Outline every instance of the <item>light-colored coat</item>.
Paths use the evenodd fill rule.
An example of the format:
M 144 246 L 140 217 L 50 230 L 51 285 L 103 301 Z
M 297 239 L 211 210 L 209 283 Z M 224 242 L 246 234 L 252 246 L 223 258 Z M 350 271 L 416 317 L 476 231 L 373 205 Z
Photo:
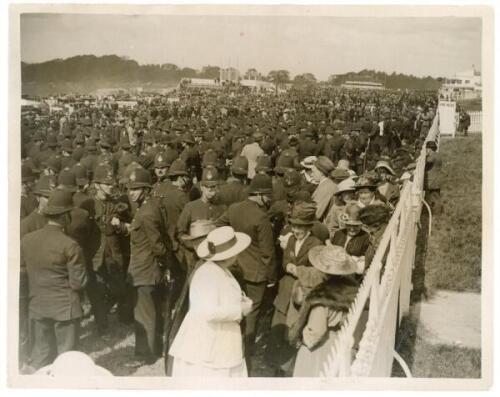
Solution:
M 189 363 L 214 368 L 230 368 L 240 365 L 243 361 L 242 336 L 239 322 L 242 318 L 242 291 L 236 280 L 229 271 L 223 269 L 213 262 L 206 262 L 196 270 L 191 281 L 189 297 L 190 301 L 190 306 L 185 318 L 181 325 L 169 352 L 170 355 Z
M 312 197 L 317 206 L 316 217 L 318 220 L 322 221 L 326 215 L 334 195 L 338 188 L 336 184 L 329 178 L 325 178 L 324 180 L 320 182 L 315 191 L 313 192 Z

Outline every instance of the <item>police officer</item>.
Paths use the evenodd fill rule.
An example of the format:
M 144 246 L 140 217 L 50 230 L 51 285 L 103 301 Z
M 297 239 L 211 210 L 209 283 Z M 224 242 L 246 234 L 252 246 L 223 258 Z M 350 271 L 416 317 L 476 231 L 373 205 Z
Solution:
M 70 223 L 70 213 L 73 208 L 71 193 L 63 190 L 56 190 L 51 195 L 43 212 L 48 219 L 48 224 L 41 229 L 25 235 L 21 241 L 21 272 L 25 271 L 28 279 L 30 300 L 29 305 L 30 316 L 34 323 L 34 344 L 30 364 L 35 370 L 49 364 L 60 354 L 64 352 L 77 349 L 79 334 L 79 321 L 83 313 L 80 304 L 80 292 L 85 286 L 87 282 L 87 275 L 82 251 L 77 242 L 65 234 L 64 230 Z
M 171 248 L 168 242 L 168 237 L 160 209 L 150 195 L 152 187 L 151 175 L 147 170 L 139 168 L 131 173 L 128 185 L 128 192 L 130 200 L 138 205 L 133 221 L 128 228 L 130 233 L 131 251 L 130 265 L 128 271 L 128 276 L 134 288 L 135 350 L 135 355 L 139 362 L 153 363 L 162 352 L 161 339 L 163 324 L 162 308 L 163 292 L 162 283 L 167 264 L 167 253 Z
M 218 226 L 231 225 L 235 231 L 248 234 L 252 240 L 251 245 L 238 256 L 238 263 L 241 270 L 244 287 L 246 294 L 253 302 L 252 310 L 245 319 L 245 349 L 247 357 L 251 355 L 254 347 L 256 328 L 266 287 L 276 282 L 276 271 L 274 249 L 273 229 L 267 213 L 271 201 L 272 187 L 272 179 L 267 175 L 257 174 L 252 180 L 249 187 L 249 197 L 242 202 L 231 205 L 228 209 L 217 221 Z

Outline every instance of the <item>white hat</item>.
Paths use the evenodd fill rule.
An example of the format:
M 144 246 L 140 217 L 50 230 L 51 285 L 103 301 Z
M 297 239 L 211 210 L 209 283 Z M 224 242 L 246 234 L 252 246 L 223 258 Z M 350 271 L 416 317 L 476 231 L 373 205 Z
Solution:
M 223 226 L 211 231 L 198 247 L 196 251 L 198 256 L 203 259 L 207 259 L 213 261 L 225 260 L 234 257 L 246 249 L 251 244 L 251 237 L 244 233 L 235 232 L 233 228 L 229 226 Z
M 347 191 L 355 191 L 355 184 L 356 184 L 354 180 L 350 178 L 347 178 L 339 183 L 337 186 L 338 189 L 337 190 L 335 193 L 336 195 Z
M 310 169 L 313 167 L 317 160 L 317 157 L 315 156 L 309 156 L 305 158 L 304 158 L 300 163 L 301 166 L 306 169 Z
M 106 369 L 95 364 L 91 358 L 84 353 L 76 351 L 69 351 L 63 353 L 57 357 L 55 361 L 50 365 L 43 367 L 36 371 L 35 375 L 42 375 L 54 377 L 80 377 L 103 376 L 113 376 L 111 372 Z

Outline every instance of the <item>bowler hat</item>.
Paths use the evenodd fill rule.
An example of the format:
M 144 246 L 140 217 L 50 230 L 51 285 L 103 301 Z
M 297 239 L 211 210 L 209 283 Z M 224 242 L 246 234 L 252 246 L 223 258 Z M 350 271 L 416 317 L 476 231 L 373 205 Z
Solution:
M 249 186 L 249 194 L 272 194 L 272 180 L 270 176 L 265 174 L 256 174 L 252 180 Z
M 43 214 L 48 215 L 60 215 L 70 211 L 74 208 L 72 196 L 72 193 L 66 190 L 55 190 L 51 192 L 46 206 L 42 211 Z
M 278 159 L 275 166 L 274 171 L 279 174 L 284 174 L 286 170 L 290 169 L 294 169 L 295 167 L 294 157 L 293 157 L 287 152 L 283 152 Z

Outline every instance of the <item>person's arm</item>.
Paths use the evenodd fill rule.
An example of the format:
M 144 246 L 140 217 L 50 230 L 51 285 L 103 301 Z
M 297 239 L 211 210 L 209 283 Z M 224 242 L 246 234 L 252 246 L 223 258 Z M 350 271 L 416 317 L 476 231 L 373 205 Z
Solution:
M 302 332 L 303 340 L 304 345 L 310 349 L 314 348 L 324 337 L 328 331 L 328 308 L 321 306 L 315 306 L 310 311 L 307 323 Z
M 155 217 L 153 214 L 146 213 L 141 220 L 141 226 L 149 243 L 152 254 L 157 258 L 162 258 L 166 255 L 167 251 L 166 246 L 164 243 L 166 236 L 162 236 L 161 232 L 160 223 L 160 218 Z
M 262 217 L 258 224 L 257 228 L 258 236 L 258 245 L 260 249 L 261 255 L 261 259 L 266 267 L 267 269 L 267 280 L 270 282 L 275 282 L 277 277 L 276 272 L 274 259 L 274 243 L 272 226 L 270 222 L 266 217 Z
M 216 221 L 216 226 L 219 227 L 231 225 L 230 224 L 229 216 L 228 211 L 230 210 L 226 209 L 223 213 Z
M 66 255 L 67 265 L 69 277 L 69 284 L 71 289 L 76 291 L 80 291 L 86 286 L 88 279 L 86 270 L 85 261 L 83 255 L 82 250 L 76 242 L 68 247 L 66 251 Z

